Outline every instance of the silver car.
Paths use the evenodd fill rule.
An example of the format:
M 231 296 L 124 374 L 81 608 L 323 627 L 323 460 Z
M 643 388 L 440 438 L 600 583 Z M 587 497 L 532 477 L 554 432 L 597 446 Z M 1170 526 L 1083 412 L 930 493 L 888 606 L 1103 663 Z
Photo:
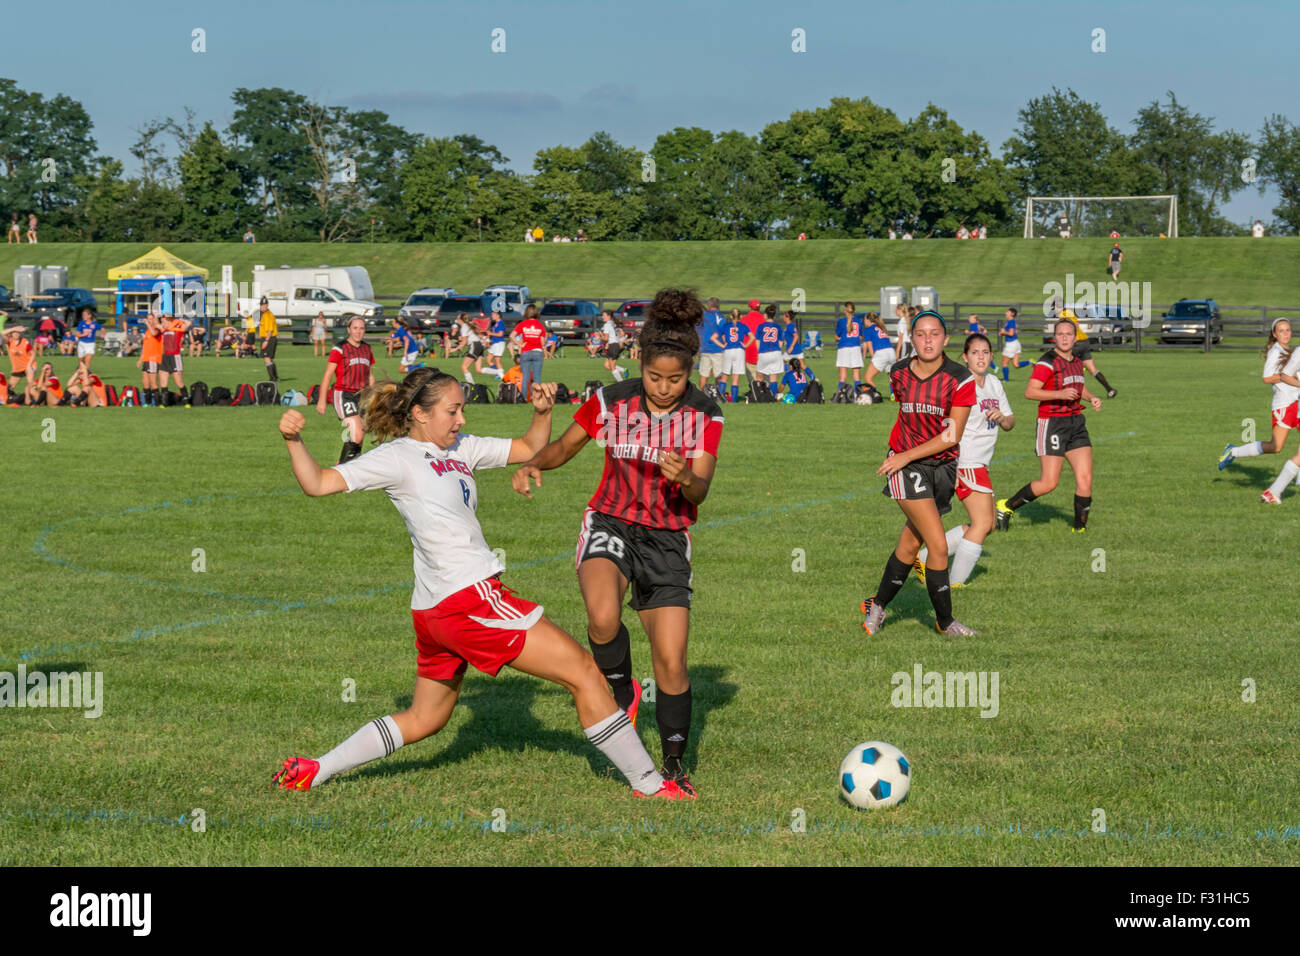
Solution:
M 403 324 L 409 326 L 416 325 L 425 329 L 434 328 L 435 318 L 442 303 L 446 298 L 458 294 L 454 288 L 441 288 L 425 287 L 412 292 L 399 310 L 399 318 Z

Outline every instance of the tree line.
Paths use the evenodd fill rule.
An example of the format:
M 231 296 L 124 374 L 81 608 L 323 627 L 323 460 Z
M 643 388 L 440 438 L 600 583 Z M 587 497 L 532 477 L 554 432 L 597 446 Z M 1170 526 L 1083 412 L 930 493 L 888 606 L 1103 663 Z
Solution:
M 119 158 L 98 155 L 91 118 L 81 104 L 62 94 L 47 98 L 0 77 L 0 213 L 38 214 L 42 241 L 235 241 L 251 228 L 259 241 L 520 241 L 528 228 L 598 240 L 765 239 L 806 235 L 818 238 L 882 238 L 892 229 L 925 238 L 985 224 L 990 235 L 1021 235 L 1025 196 L 1177 194 L 1181 235 L 1242 235 L 1249 226 L 1223 217 L 1221 207 L 1242 189 L 1278 190 L 1272 232 L 1300 234 L 1300 129 L 1281 114 L 1265 118 L 1255 135 L 1215 128 L 1213 120 L 1187 109 L 1172 92 L 1137 111 L 1128 134 L 1113 127 L 1098 105 L 1056 88 L 1021 107 L 1013 135 L 995 156 L 986 141 L 931 104 L 909 120 L 870 100 L 841 98 L 768 124 L 758 135 L 681 126 L 659 135 L 648 152 L 620 144 L 603 131 L 576 147 L 557 145 L 538 150 L 528 174 L 515 173 L 498 148 L 474 135 L 420 136 L 392 123 L 385 112 L 323 105 L 281 88 L 235 89 L 230 123 L 223 131 L 187 115 L 152 119 L 138 127 L 130 152 L 139 169 L 130 175 Z M 1056 210 L 1043 208 L 1044 226 Z

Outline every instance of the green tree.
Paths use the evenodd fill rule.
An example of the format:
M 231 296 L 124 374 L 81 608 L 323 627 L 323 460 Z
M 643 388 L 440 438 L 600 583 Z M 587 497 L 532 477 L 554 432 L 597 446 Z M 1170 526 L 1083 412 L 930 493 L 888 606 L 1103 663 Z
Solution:
M 1276 219 L 1272 225 L 1272 231 L 1293 235 L 1300 234 L 1300 129 L 1283 115 L 1275 114 L 1266 119 L 1258 135 L 1257 185 L 1260 193 L 1271 187 L 1279 192 L 1279 203 L 1271 210 Z
M 179 159 L 180 177 L 184 203 L 180 226 L 181 237 L 186 241 L 234 241 L 240 237 L 242 226 L 248 221 L 250 210 L 245 200 L 246 190 L 240 167 L 209 121 L 195 138 L 189 149 Z
M 306 96 L 279 88 L 262 88 L 254 90 L 239 88 L 231 95 L 236 107 L 229 127 L 235 159 L 246 171 L 246 177 L 254 186 L 262 238 L 283 241 L 309 241 L 319 237 L 319 208 L 312 194 L 311 185 L 317 173 L 313 160 L 312 146 L 304 130 L 303 117 L 310 104 Z
M 642 184 L 645 199 L 644 238 L 652 240 L 708 239 L 726 236 L 726 226 L 711 217 L 710 187 L 703 180 L 701 172 L 704 155 L 713 144 L 714 136 L 710 131 L 697 127 L 678 127 L 658 136 L 648 155 L 653 164 L 645 167 L 647 175 L 654 175 Z

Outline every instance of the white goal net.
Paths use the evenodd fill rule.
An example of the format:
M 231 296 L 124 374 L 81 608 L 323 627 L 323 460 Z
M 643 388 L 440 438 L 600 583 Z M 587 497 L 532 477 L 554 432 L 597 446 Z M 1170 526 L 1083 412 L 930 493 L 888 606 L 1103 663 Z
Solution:
M 1077 238 L 1082 237 L 1106 237 L 1114 233 L 1124 236 L 1178 237 L 1177 197 L 1173 195 L 1150 196 L 1053 197 L 1037 196 L 1027 197 L 1024 224 L 1024 238 L 1045 237 Z

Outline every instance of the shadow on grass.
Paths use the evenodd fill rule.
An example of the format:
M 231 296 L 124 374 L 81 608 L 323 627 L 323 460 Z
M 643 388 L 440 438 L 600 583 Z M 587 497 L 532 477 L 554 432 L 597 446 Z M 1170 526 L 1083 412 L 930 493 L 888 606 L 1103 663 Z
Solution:
M 494 681 L 474 680 L 463 685 L 456 711 L 468 711 L 469 717 L 455 727 L 453 739 L 427 758 L 419 759 L 413 751 L 408 759 L 380 761 L 352 773 L 353 779 L 393 775 L 454 765 L 482 751 L 494 749 L 518 753 L 528 747 L 583 756 L 594 774 L 619 779 L 619 775 L 595 746 L 588 742 L 572 709 L 570 729 L 555 729 L 544 726 L 532 713 L 533 702 L 540 695 L 570 697 L 563 689 L 531 677 L 505 672 Z M 727 668 L 708 666 L 690 668 L 693 693 L 692 733 L 687 752 L 688 767 L 701 744 L 711 712 L 729 704 L 739 687 L 723 680 Z M 638 719 L 638 730 L 654 737 L 654 704 L 643 703 Z M 394 707 L 399 711 L 411 706 L 410 694 L 395 698 Z M 647 749 L 658 762 L 659 748 L 652 742 Z M 416 747 L 427 744 L 428 740 L 417 742 Z M 432 739 L 445 738 L 446 731 Z

